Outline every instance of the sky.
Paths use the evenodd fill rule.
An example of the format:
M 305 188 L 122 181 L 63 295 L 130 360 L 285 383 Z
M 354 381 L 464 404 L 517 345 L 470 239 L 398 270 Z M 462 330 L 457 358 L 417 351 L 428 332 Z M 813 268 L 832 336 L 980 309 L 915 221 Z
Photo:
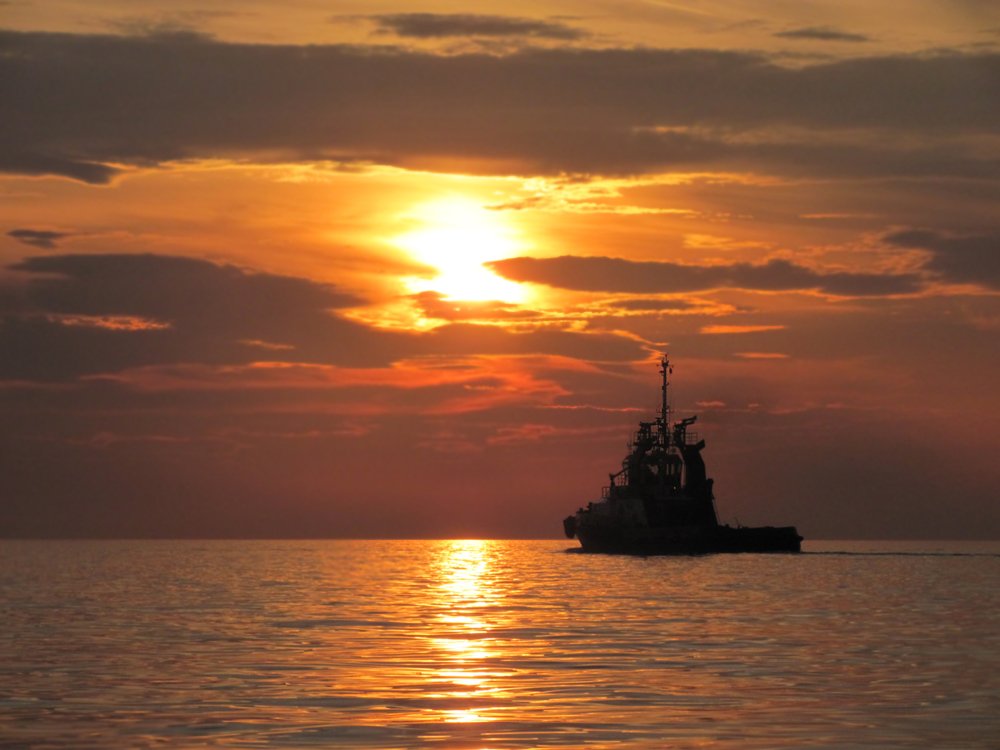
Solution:
M 639 420 L 653 418 L 659 400 L 657 357 L 670 352 L 674 414 L 696 415 L 721 521 L 795 526 L 808 538 L 1000 538 L 1000 6 L 984 0 L 829 1 L 317 2 L 313 0 L 3 0 L 0 4 L 0 537 L 556 537 L 564 517 L 599 496 Z

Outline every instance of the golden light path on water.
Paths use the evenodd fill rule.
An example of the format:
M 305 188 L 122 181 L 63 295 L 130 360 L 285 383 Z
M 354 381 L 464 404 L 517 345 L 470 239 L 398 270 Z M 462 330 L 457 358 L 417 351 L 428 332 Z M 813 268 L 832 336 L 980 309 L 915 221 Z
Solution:
M 741 750 L 862 747 L 889 750 L 946 747 L 993 750 L 1000 728 L 1000 547 L 993 543 L 915 550 L 897 543 L 813 543 L 804 555 L 721 555 L 698 558 L 639 558 L 566 554 L 566 541 L 148 541 L 0 542 L 0 745 L 103 750 L 141 747 L 344 748 L 492 750 L 545 747 L 643 750 L 708 747 Z
M 502 698 L 499 688 L 491 684 L 490 679 L 494 675 L 485 665 L 485 660 L 497 654 L 490 650 L 490 618 L 488 610 L 502 602 L 498 592 L 489 585 L 488 574 L 490 542 L 479 540 L 456 540 L 443 547 L 438 567 L 441 582 L 438 589 L 442 611 L 436 618 L 445 636 L 430 639 L 441 655 L 444 666 L 439 672 L 439 679 L 444 689 L 440 695 L 461 698 L 473 695 L 480 698 L 487 696 Z M 498 710 L 496 705 L 484 708 L 449 709 L 445 711 L 447 721 L 459 723 L 491 721 L 486 712 Z

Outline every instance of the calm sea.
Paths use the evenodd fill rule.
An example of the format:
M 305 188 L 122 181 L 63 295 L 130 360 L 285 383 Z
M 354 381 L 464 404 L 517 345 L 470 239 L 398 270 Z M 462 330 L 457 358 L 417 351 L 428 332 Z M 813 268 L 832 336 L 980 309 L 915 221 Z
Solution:
M 1000 748 L 1000 543 L 807 542 L 802 556 L 739 555 L 648 559 L 566 553 L 568 541 L 146 541 L 16 542 L 0 542 L 0 746 L 9 747 L 126 748 L 149 747 L 572 748 Z

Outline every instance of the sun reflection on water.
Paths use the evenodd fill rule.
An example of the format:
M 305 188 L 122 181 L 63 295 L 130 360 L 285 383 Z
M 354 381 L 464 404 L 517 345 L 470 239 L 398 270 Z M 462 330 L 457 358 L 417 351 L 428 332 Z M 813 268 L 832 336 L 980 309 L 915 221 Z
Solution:
M 478 704 L 484 697 L 501 698 L 500 691 L 492 682 L 488 660 L 497 656 L 490 635 L 492 627 L 487 611 L 498 606 L 502 598 L 491 582 L 490 561 L 493 555 L 492 542 L 483 540 L 451 540 L 443 544 L 436 568 L 438 579 L 434 603 L 437 614 L 434 619 L 439 634 L 431 639 L 436 655 L 442 660 L 435 679 L 441 685 L 441 697 L 464 699 L 475 698 Z M 448 723 L 468 723 L 493 721 L 488 707 L 478 705 L 443 710 L 441 719 Z

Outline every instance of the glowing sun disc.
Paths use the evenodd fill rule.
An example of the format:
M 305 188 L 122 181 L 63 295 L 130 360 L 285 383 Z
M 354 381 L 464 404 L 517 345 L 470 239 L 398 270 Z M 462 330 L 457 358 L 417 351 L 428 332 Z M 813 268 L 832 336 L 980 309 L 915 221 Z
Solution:
M 411 277 L 404 280 L 412 293 L 430 291 L 438 293 L 448 300 L 522 302 L 527 298 L 526 288 L 497 275 L 483 264 L 517 254 L 520 248 L 513 231 L 501 215 L 467 199 L 450 198 L 422 205 L 413 214 L 422 227 L 393 239 L 393 244 L 407 251 L 415 260 L 436 270 L 433 278 Z

